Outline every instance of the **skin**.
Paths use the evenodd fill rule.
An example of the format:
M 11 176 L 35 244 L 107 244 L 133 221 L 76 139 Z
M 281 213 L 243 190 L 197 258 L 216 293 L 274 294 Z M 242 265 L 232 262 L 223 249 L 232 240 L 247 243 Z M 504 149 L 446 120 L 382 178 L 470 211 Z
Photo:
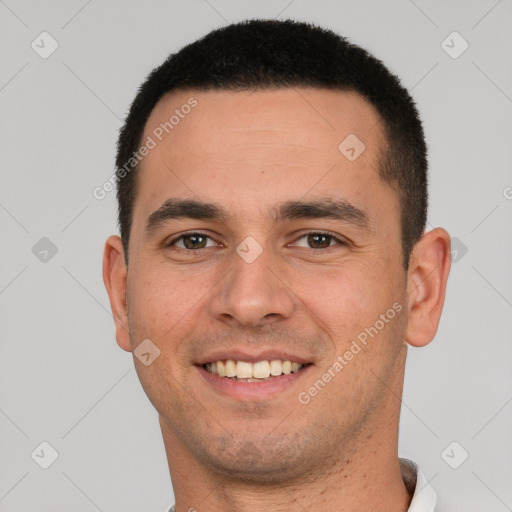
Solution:
M 144 139 L 192 96 L 199 104 L 142 160 L 133 215 L 128 268 L 119 236 L 110 236 L 105 245 L 103 275 L 115 320 L 117 345 L 130 353 L 147 337 L 160 349 L 160 356 L 147 367 L 134 357 L 135 367 L 147 396 L 158 411 L 178 512 L 193 508 L 199 511 L 292 511 L 313 510 L 359 512 L 370 510 L 407 511 L 411 499 L 401 478 L 397 454 L 399 418 L 407 345 L 424 346 L 434 338 L 442 310 L 450 264 L 450 236 L 441 227 L 424 234 L 412 252 L 408 273 L 403 268 L 398 193 L 377 174 L 379 155 L 386 145 L 376 110 L 356 93 L 311 89 L 283 89 L 253 92 L 185 91 L 170 93 L 158 103 L 147 122 Z M 240 400 L 218 392 L 200 374 L 195 364 L 201 356 L 217 349 L 255 350 L 260 347 L 281 349 L 307 358 L 312 364 L 294 383 L 268 398 Z M 284 201 L 326 198 L 347 200 L 368 215 L 368 229 L 337 219 L 297 219 L 273 223 L 267 210 Z M 170 220 L 149 233 L 144 230 L 148 217 L 170 197 L 220 203 L 231 216 L 224 222 L 186 218 Z M 305 405 L 298 400 L 299 393 L 308 390 L 349 349 L 354 339 L 397 302 L 403 307 L 332 380 Z M 196 229 L 209 236 L 201 251 L 178 246 L 164 247 L 166 241 Z M 349 161 L 337 148 L 348 134 L 356 134 L 367 148 L 355 161 Z M 249 235 L 255 239 L 264 251 L 249 265 L 235 249 Z M 327 248 L 309 245 L 306 234 L 331 231 L 345 243 L 327 239 Z

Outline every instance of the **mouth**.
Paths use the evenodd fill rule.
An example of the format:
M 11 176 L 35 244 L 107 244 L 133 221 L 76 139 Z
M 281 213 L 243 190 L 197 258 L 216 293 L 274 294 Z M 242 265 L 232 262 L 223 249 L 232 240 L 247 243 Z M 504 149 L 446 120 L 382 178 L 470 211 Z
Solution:
M 276 400 L 280 403 L 292 399 L 293 394 L 302 391 L 309 379 L 308 375 L 314 371 L 316 360 L 309 355 L 261 346 L 258 351 L 244 350 L 240 347 L 218 350 L 202 356 L 193 365 L 202 379 L 201 383 L 206 385 L 205 392 L 224 400 L 228 398 L 237 402 L 257 401 L 272 401 Z
M 304 380 L 315 364 L 304 360 L 296 361 L 287 358 L 277 359 L 278 355 L 259 356 L 254 358 L 248 357 L 237 359 L 224 359 L 220 353 L 217 357 L 212 357 L 210 362 L 203 362 L 194 366 L 204 379 L 203 381 L 215 395 L 225 398 L 233 399 L 238 402 L 257 401 L 267 401 L 277 399 L 286 401 L 305 387 L 308 380 Z
M 300 371 L 312 363 L 301 363 L 289 360 L 271 359 L 273 360 L 262 360 L 253 363 L 239 360 L 228 359 L 224 360 L 215 361 L 203 364 L 202 368 L 211 374 L 221 378 L 239 382 L 252 383 L 263 382 L 275 379 L 296 373 Z

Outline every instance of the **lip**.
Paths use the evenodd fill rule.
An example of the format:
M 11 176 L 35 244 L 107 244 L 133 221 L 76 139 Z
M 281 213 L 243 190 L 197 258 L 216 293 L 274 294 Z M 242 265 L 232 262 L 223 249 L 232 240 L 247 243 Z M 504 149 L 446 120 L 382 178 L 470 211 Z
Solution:
M 237 350 L 221 351 L 214 352 L 203 357 L 197 362 L 194 364 L 201 366 L 207 363 L 230 360 L 237 361 L 241 361 L 251 363 L 255 363 L 266 360 L 278 360 L 295 362 L 303 364 L 311 363 L 312 360 L 295 354 L 291 354 L 283 351 L 269 350 L 260 351 L 256 353 L 250 353 Z
M 201 366 L 196 366 L 199 373 L 205 380 L 207 384 L 211 386 L 216 393 L 238 400 L 245 401 L 260 401 L 267 400 L 289 389 L 301 381 L 314 365 L 310 364 L 297 371 L 288 375 L 282 375 L 266 381 L 258 382 L 250 382 L 238 381 L 216 375 L 209 372 Z

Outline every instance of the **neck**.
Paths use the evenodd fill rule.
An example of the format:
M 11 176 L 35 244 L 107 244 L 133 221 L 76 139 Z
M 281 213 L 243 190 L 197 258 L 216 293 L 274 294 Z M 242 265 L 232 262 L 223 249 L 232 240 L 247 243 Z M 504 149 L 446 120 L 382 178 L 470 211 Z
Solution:
M 256 512 L 272 510 L 278 512 L 301 512 L 305 510 L 320 510 L 328 512 L 365 512 L 369 510 L 385 510 L 391 512 L 407 512 L 412 498 L 407 491 L 401 476 L 398 457 L 385 460 L 379 455 L 370 464 L 360 465 L 353 459 L 349 459 L 327 470 L 322 474 L 308 475 L 307 480 L 290 482 L 281 486 L 255 485 L 245 482 L 236 482 L 194 465 L 171 467 L 171 475 L 176 498 L 176 512 L 182 512 L 194 510 L 200 512 L 215 512 L 220 510 L 228 512 Z M 175 461 L 184 459 L 172 457 Z

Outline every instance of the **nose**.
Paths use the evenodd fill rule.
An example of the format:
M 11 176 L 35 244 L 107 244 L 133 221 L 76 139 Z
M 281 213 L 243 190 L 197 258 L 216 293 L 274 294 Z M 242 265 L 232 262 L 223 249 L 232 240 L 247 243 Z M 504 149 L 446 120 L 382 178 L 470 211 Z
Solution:
M 278 268 L 277 258 L 272 255 L 270 250 L 265 250 L 252 262 L 246 261 L 237 252 L 232 255 L 231 269 L 216 289 L 216 293 L 212 297 L 210 307 L 210 313 L 214 319 L 228 324 L 232 327 L 248 326 L 253 327 L 263 326 L 281 320 L 290 318 L 296 305 L 296 298 L 284 274 L 283 270 Z

